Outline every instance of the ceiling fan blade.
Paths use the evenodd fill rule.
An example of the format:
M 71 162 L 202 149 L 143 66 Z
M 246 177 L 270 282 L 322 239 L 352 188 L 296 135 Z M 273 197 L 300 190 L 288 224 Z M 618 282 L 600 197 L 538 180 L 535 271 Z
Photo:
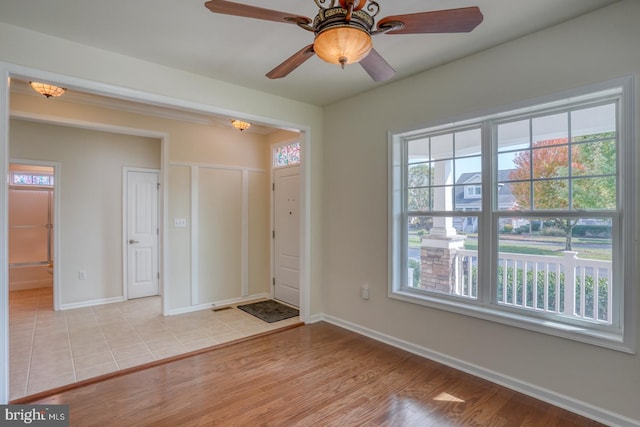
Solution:
M 395 71 L 375 49 L 372 49 L 366 57 L 360 61 L 361 65 L 374 81 L 379 82 L 385 81 L 393 77 L 395 73 Z
M 310 18 L 284 12 L 231 2 L 224 0 L 210 0 L 205 2 L 205 6 L 212 12 L 217 13 L 272 21 L 295 24 L 300 23 L 307 24 L 311 22 Z
M 313 48 L 313 44 L 312 44 L 305 47 L 297 52 L 265 75 L 271 79 L 277 79 L 285 77 L 315 54 Z
M 407 34 L 430 33 L 449 33 L 470 32 L 483 21 L 483 15 L 478 7 L 461 8 L 418 13 L 385 17 L 378 22 L 377 28 L 380 29 L 391 26 L 398 21 L 405 25 L 397 30 L 390 30 L 385 34 Z

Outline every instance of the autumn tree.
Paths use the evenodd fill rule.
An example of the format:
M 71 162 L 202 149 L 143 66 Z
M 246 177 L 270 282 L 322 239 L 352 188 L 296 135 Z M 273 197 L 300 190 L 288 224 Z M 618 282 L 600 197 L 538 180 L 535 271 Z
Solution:
M 611 133 L 575 138 L 570 146 L 567 138 L 545 140 L 534 143 L 531 150 L 522 151 L 515 156 L 514 161 L 515 168 L 510 172 L 509 179 L 516 182 L 511 183 L 511 191 L 521 209 L 526 210 L 609 209 L 615 208 L 616 194 L 615 173 L 616 169 L 615 152 L 615 135 Z M 572 250 L 572 230 L 578 222 L 578 218 L 553 218 L 553 225 L 566 233 L 565 250 Z

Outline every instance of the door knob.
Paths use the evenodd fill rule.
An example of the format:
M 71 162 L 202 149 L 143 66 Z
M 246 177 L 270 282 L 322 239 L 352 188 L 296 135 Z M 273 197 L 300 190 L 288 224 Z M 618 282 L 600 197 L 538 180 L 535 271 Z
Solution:
M 130 241 L 129 239 L 129 244 L 135 244 L 140 242 L 132 239 Z

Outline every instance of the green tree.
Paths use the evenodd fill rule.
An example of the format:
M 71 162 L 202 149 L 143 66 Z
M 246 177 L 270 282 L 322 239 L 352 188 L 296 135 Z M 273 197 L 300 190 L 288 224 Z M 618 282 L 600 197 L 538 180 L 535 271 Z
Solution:
M 521 209 L 551 210 L 558 209 L 611 209 L 616 207 L 616 185 L 615 178 L 616 168 L 615 133 L 604 133 L 574 138 L 570 145 L 567 138 L 545 140 L 534 143 L 531 150 L 526 150 L 517 154 L 514 160 L 515 168 L 510 173 L 510 180 L 518 182 L 511 183 L 511 191 Z M 571 250 L 573 229 L 578 222 L 577 218 L 557 218 L 553 220 L 554 226 L 566 233 L 565 250 Z
M 409 210 L 428 210 L 430 203 L 429 196 L 430 192 L 429 185 L 431 184 L 433 177 L 433 170 L 428 162 L 409 165 L 407 176 L 408 190 L 408 206 Z

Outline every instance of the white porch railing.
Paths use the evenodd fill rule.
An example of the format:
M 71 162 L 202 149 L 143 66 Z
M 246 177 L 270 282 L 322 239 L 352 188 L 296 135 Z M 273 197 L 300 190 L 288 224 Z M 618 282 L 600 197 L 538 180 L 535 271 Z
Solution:
M 577 252 L 566 251 L 562 257 L 529 255 L 499 252 L 498 275 L 498 303 L 526 309 L 566 315 L 610 324 L 612 309 L 612 263 L 607 261 L 580 259 Z M 454 260 L 455 271 L 454 278 L 454 294 L 470 298 L 477 298 L 477 251 L 459 249 Z

